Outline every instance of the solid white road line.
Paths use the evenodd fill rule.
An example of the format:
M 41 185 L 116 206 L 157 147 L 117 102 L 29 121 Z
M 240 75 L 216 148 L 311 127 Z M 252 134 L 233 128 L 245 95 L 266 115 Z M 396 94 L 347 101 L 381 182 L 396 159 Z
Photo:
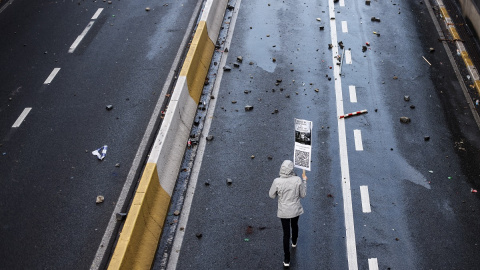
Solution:
M 369 266 L 369 270 L 376 270 L 380 269 L 378 267 L 378 263 L 377 258 L 369 258 L 368 261 Z
M 103 10 L 103 8 L 99 8 L 96 12 L 91 19 L 94 20 L 96 20 L 99 16 L 100 14 Z
M 352 64 L 352 59 L 351 50 L 346 50 L 345 53 L 345 58 L 346 64 Z
M 347 21 L 343 21 L 341 22 L 342 24 L 342 32 L 344 33 L 348 33 L 348 30 Z
M 12 126 L 12 128 L 17 128 L 22 124 L 26 117 L 28 115 L 32 108 L 28 107 L 26 108 L 25 108 L 21 114 Z
M 60 70 L 62 68 L 54 68 L 53 70 L 47 78 L 44 83 L 45 84 L 50 84 L 53 80 L 57 74 Z
M 9 5 L 13 3 L 13 0 L 10 0 L 5 4 L 4 5 L 1 9 L 0 7 L 0 13 L 2 13 Z
M 363 213 L 370 213 L 371 211 L 370 201 L 369 197 L 368 186 L 360 186 L 360 188 L 362 207 Z
M 341 7 L 345 6 L 345 4 L 344 0 L 340 0 L 340 3 L 339 3 Z
M 93 26 L 94 22 L 95 21 L 90 21 L 89 23 L 82 33 L 77 38 L 74 42 L 69 49 L 68 53 L 73 53 L 79 44 L 91 28 Z
M 349 270 L 358 270 L 356 245 L 354 225 L 352 200 L 348 159 L 345 125 L 345 119 L 337 118 L 339 142 L 339 148 L 341 168 L 342 193 L 343 197 L 344 213 L 346 236 L 346 243 L 348 266 Z M 341 79 L 339 66 L 334 64 L 333 73 L 334 71 L 336 101 L 337 115 L 344 115 L 343 101 Z M 335 44 L 332 50 L 332 62 L 335 63 L 337 61 L 334 57 L 338 55 L 336 19 L 330 19 L 331 35 L 331 43 Z M 330 18 L 335 18 L 335 12 L 333 0 L 329 0 L 329 14 Z
M 352 103 L 357 103 L 356 87 L 354 85 L 350 85 L 349 87 L 350 101 Z
M 354 133 L 355 147 L 356 151 L 363 151 L 363 145 L 362 141 L 361 130 L 356 129 L 355 131 L 354 129 Z

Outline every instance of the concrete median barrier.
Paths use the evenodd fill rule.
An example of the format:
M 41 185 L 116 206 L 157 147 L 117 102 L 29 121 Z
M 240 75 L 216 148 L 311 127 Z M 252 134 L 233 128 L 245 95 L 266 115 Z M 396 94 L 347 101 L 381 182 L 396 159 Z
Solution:
M 208 0 L 206 4 L 185 59 L 184 63 L 170 100 L 166 114 L 155 141 L 132 202 L 126 220 L 109 264 L 108 269 L 151 269 L 157 247 L 162 231 L 186 145 L 201 95 L 214 50 L 214 45 L 218 35 L 228 1 L 224 0 Z

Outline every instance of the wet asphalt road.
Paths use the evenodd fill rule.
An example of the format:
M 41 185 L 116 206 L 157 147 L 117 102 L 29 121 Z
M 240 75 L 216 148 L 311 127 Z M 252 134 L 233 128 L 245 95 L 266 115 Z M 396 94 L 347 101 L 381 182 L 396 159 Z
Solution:
M 358 269 L 369 269 L 369 259 L 377 258 L 379 269 L 475 269 L 480 252 L 480 203 L 478 195 L 470 191 L 479 188 L 479 165 L 480 133 L 446 52 L 425 3 L 420 1 L 373 1 L 369 7 L 361 1 L 345 1 L 345 6 L 335 3 L 335 17 L 337 37 L 352 53 L 352 64 L 343 64 L 341 81 L 345 113 L 367 109 L 368 114 L 345 119 L 346 135 Z M 207 142 L 187 225 L 179 225 L 177 235 L 184 235 L 182 247 L 171 251 L 179 255 L 176 269 L 281 269 L 283 258 L 281 224 L 276 215 L 276 201 L 268 198 L 268 191 L 284 159 L 293 159 L 293 118 L 313 120 L 313 136 L 312 171 L 308 172 L 307 197 L 302 201 L 305 211 L 299 220 L 300 231 L 298 246 L 292 255 L 291 269 L 348 269 L 339 147 L 339 130 L 333 70 L 328 67 L 336 65 L 327 44 L 332 43 L 328 1 L 242 1 L 226 61 L 233 69 L 223 74 L 209 133 L 215 140 Z M 371 213 L 363 213 L 360 186 L 368 186 Z M 353 130 L 360 130 L 363 150 L 359 152 Z M 349 91 L 351 85 L 356 87 L 357 102 L 352 102 Z M 244 60 L 238 68 L 232 67 L 239 55 Z M 411 122 L 407 124 L 399 122 L 402 116 L 410 117 Z M 464 79 L 468 73 L 461 65 L 460 72 Z M 371 43 L 366 52 L 361 51 L 366 42 Z M 161 253 L 157 258 L 155 269 L 161 264 Z M 253 111 L 244 111 L 246 105 L 254 106 Z M 176 224 L 178 219 L 170 216 L 170 224 Z M 463 66 L 462 60 L 454 54 L 455 61 Z M 370 21 L 372 16 L 380 17 L 380 22 Z M 184 211 L 174 203 L 171 209 Z M 225 184 L 228 178 L 232 179 L 233 185 Z M 341 25 L 346 22 L 348 30 Z
M 105 1 L 33 1 L 15 0 L 0 13 L 0 157 L 0 269 L 89 269 L 141 141 L 195 7 L 196 1 L 155 2 Z M 94 24 L 73 53 L 67 51 L 91 20 Z M 90 152 L 104 145 L 109 145 L 105 160 L 100 161 Z M 26 107 L 32 108 L 19 128 L 11 127 Z M 54 68 L 61 68 L 50 84 L 43 84 Z M 104 195 L 105 201 L 101 204 L 95 204 L 97 195 Z M 99 8 L 104 8 L 97 19 L 91 19 Z M 114 106 L 110 112 L 105 109 L 110 104 Z M 145 153 L 140 158 L 145 159 Z

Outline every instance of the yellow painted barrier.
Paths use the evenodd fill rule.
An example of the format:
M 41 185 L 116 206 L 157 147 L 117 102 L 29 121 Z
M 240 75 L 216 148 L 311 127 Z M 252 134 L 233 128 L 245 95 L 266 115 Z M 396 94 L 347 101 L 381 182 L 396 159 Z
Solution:
M 111 260 L 108 269 L 150 269 L 155 255 L 156 250 L 170 202 L 170 195 L 160 187 L 156 165 L 149 162 L 146 166 L 136 192 L 125 223 Z
M 208 36 L 206 22 L 204 21 L 200 21 L 185 60 L 184 65 L 180 73 L 180 76 L 186 76 L 189 92 L 194 101 L 198 103 L 203 89 L 205 80 L 210 64 L 214 50 L 214 43 L 210 40 Z

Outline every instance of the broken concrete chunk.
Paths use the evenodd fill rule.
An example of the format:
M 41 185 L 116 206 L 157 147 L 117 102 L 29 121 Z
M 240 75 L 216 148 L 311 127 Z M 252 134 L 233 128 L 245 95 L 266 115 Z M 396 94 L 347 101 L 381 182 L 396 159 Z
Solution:
M 180 215 L 180 211 L 179 210 L 175 210 L 177 211 L 174 211 L 173 215 L 175 216 L 179 216 Z
M 332 44 L 328 44 L 328 48 L 331 49 L 333 48 L 333 45 Z
M 150 11 L 150 7 L 146 7 L 145 9 L 146 11 Z
M 208 135 L 206 138 L 207 141 L 212 141 L 214 138 L 214 136 L 212 135 Z
M 362 46 L 362 52 L 368 51 L 367 50 L 367 46 Z
M 324 30 L 324 26 L 320 26 L 319 28 L 322 32 Z
M 238 56 L 237 59 L 238 62 L 242 63 L 243 59 L 243 57 L 242 56 Z
M 226 181 L 227 185 L 231 185 L 233 182 L 233 180 L 229 178 L 228 177 Z
M 253 110 L 253 106 L 249 105 L 248 105 L 246 106 L 245 107 L 245 111 L 249 111 Z
M 109 111 L 113 109 L 113 105 L 107 105 L 106 107 L 106 111 L 107 110 Z
M 431 52 L 431 53 L 435 51 L 435 49 L 431 47 L 430 49 L 429 47 L 429 52 Z
M 366 5 L 370 5 L 371 1 L 372 0 L 366 0 L 365 3 Z
M 225 71 L 231 71 L 232 68 L 230 66 L 226 65 L 223 67 L 224 72 Z
M 429 141 L 430 139 L 430 137 L 429 136 L 425 136 L 424 139 L 425 141 Z
M 380 18 L 375 17 L 371 17 L 371 21 L 373 21 L 380 22 Z
M 236 104 L 238 102 L 234 100 L 235 101 L 230 102 L 233 104 Z
M 126 213 L 116 213 L 116 219 L 117 221 L 121 221 L 125 220 L 125 219 L 127 215 Z
M 196 233 L 196 236 L 198 239 L 202 238 L 203 235 L 200 233 Z
M 235 68 L 239 68 L 241 66 L 237 63 L 235 63 L 233 64 Z
M 403 123 L 410 123 L 410 121 L 411 121 L 409 117 L 400 117 L 400 122 Z
M 100 195 L 99 194 L 96 198 L 96 204 L 98 204 L 104 202 L 104 196 Z
M 407 95 L 405 96 L 404 97 L 405 102 L 406 101 L 410 101 L 410 97 Z

